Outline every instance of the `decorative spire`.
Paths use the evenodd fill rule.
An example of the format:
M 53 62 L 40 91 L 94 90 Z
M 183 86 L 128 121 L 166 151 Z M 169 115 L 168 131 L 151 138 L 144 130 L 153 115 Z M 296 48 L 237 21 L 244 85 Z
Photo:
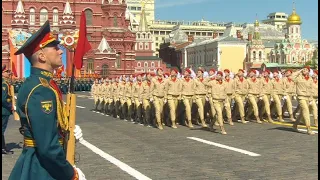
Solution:
M 296 11 L 295 6 L 295 2 L 293 0 L 293 13 L 297 12 Z
M 13 27 L 14 28 L 20 28 L 24 29 L 26 28 L 27 30 L 28 26 L 28 23 L 25 13 L 23 5 L 22 0 L 19 0 L 17 6 L 15 13 L 14 11 L 14 16 L 12 21 L 11 19 L 11 23 Z
M 139 28 L 138 30 L 141 32 L 148 32 L 149 30 L 148 26 L 147 21 L 145 10 L 145 4 L 142 0 L 141 6 L 142 4 L 142 9 L 140 17 Z
M 110 51 L 111 50 L 110 46 L 104 36 L 103 37 L 97 49 L 101 52 L 99 53 L 102 53 L 107 50 L 108 51 Z
M 70 0 L 67 0 L 65 5 L 62 18 L 60 22 L 61 28 L 64 29 L 69 29 L 74 27 L 75 25 L 75 23 L 73 13 L 71 9 L 71 7 L 69 1 Z

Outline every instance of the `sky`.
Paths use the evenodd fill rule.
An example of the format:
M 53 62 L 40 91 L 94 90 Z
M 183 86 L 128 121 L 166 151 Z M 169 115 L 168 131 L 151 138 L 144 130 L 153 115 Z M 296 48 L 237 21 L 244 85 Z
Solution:
M 174 20 L 197 21 L 202 19 L 213 22 L 253 23 L 256 20 L 256 13 L 259 21 L 267 19 L 267 14 L 275 12 L 283 12 L 289 15 L 292 13 L 293 5 L 293 0 L 155 0 L 155 20 Z M 318 40 L 318 0 L 295 0 L 296 13 L 301 16 L 302 22 L 301 30 L 303 39 L 312 40 Z

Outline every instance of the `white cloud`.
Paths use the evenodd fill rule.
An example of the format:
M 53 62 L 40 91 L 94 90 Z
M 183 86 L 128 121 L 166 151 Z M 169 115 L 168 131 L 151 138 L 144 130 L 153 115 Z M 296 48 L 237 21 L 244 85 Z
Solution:
M 204 2 L 209 0 L 159 0 L 157 1 L 156 2 L 156 8 L 163 8 L 177 6 L 187 5 L 192 4 L 196 4 Z

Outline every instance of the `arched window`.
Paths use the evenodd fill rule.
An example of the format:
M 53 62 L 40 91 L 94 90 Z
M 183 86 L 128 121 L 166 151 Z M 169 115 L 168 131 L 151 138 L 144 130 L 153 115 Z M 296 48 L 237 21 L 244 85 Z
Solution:
M 146 61 L 144 64 L 144 67 L 148 67 L 148 63 Z
M 90 9 L 86 9 L 85 11 L 86 21 L 86 25 L 90 25 L 88 26 L 92 25 L 92 18 L 93 14 L 91 10 Z
M 151 67 L 155 67 L 155 63 L 153 62 L 151 62 Z
M 59 18 L 59 14 L 58 9 L 53 9 L 53 25 L 56 26 L 58 25 Z
M 299 33 L 298 27 L 296 27 L 296 33 Z
M 253 59 L 256 59 L 256 51 L 253 51 Z
M 263 52 L 259 51 L 259 60 L 263 59 L 262 58 L 262 53 Z
M 30 8 L 29 12 L 30 14 L 29 15 L 29 19 L 30 25 L 35 25 L 35 9 L 34 8 Z
M 47 10 L 43 8 L 43 9 L 40 10 L 40 25 L 43 25 L 48 19 L 48 11 Z
M 146 50 L 150 48 L 149 47 L 148 44 L 145 44 L 145 48 Z
M 91 73 L 89 72 L 94 73 L 94 63 L 93 59 L 88 59 L 87 62 L 87 72 L 89 73 Z
M 116 68 L 120 68 L 121 62 L 121 58 L 119 54 L 117 54 L 116 61 Z
M 138 67 L 141 67 L 141 63 L 139 61 L 137 64 Z
M 118 27 L 117 16 L 114 16 L 114 18 L 113 23 L 114 27 Z
M 102 76 L 106 77 L 108 74 L 108 65 L 104 64 L 103 66 L 102 64 Z

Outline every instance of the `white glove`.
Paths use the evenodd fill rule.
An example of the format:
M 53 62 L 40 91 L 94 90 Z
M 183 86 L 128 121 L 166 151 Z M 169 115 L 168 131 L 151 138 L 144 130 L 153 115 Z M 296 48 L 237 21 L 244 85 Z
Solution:
M 286 100 L 287 98 L 287 96 L 283 96 L 283 99 Z
M 261 96 L 260 95 L 259 100 L 262 100 L 264 98 Z
M 164 103 L 168 102 L 167 101 L 167 99 L 164 99 Z
M 209 98 L 207 97 L 205 97 L 206 101 L 209 101 Z
M 316 100 L 316 104 L 318 105 L 318 100 Z
M 81 126 L 75 125 L 74 134 L 75 137 L 77 141 L 82 141 L 83 139 L 83 138 L 82 135 L 83 137 L 82 131 L 80 127 Z
M 297 98 L 296 96 L 293 97 L 295 101 Z
M 17 99 L 17 96 L 14 96 L 15 99 Z
M 150 102 L 153 102 L 153 98 L 150 98 Z
M 138 101 L 140 102 L 141 105 L 142 103 L 142 101 Z
M 16 110 L 16 106 L 14 104 L 13 108 L 15 112 Z
M 309 105 L 312 105 L 312 101 L 311 102 L 310 100 Z
M 77 169 L 74 165 L 74 167 L 76 170 L 78 174 L 79 178 L 79 180 L 86 180 L 84 173 L 78 168 Z
M 270 99 L 272 103 L 274 101 L 272 97 L 271 99 Z

